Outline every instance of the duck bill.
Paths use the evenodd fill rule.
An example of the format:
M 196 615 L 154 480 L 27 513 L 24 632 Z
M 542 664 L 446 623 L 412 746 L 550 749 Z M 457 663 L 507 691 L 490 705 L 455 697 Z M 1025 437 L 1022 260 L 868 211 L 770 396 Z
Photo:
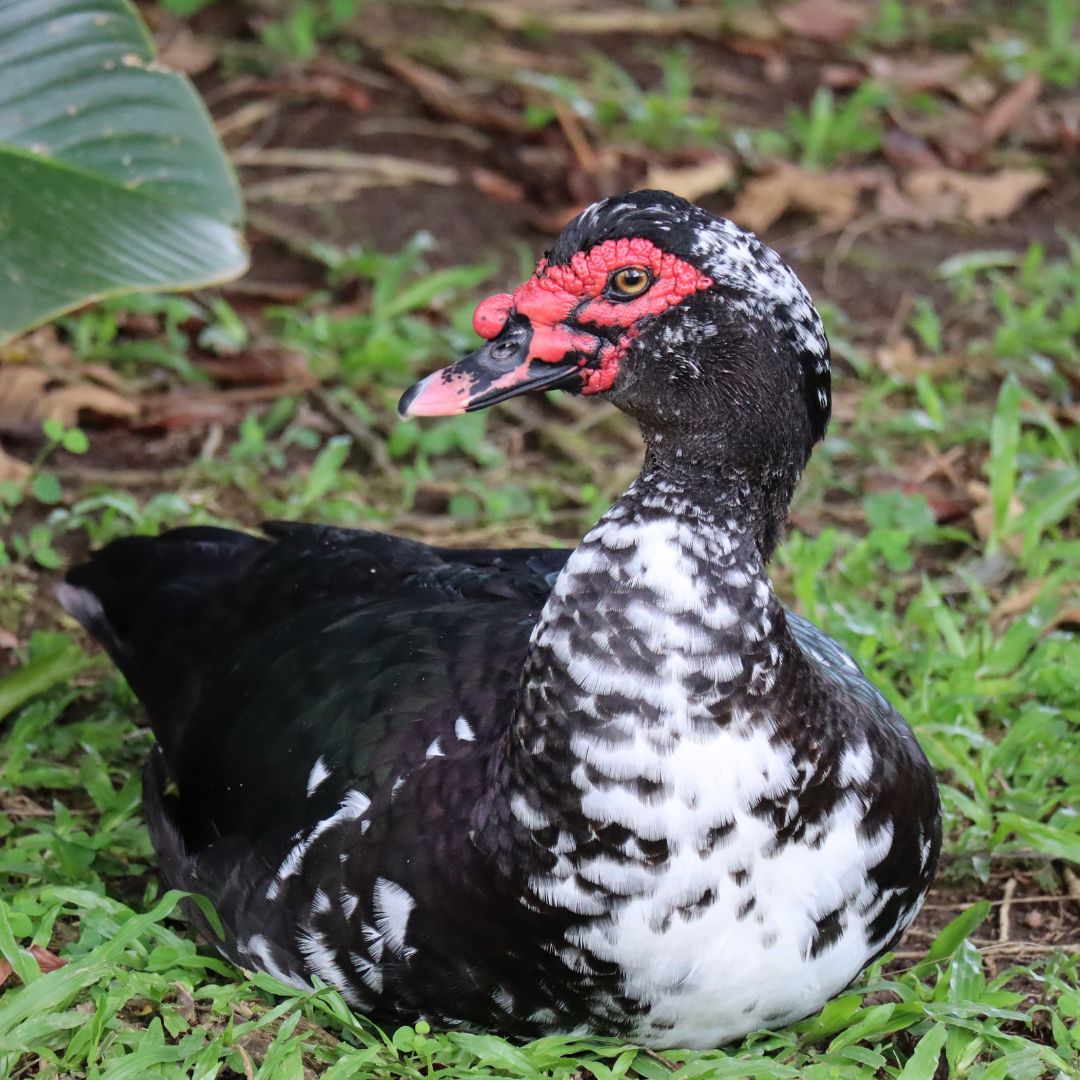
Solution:
M 581 389 L 581 370 L 576 352 L 556 361 L 530 358 L 532 333 L 529 328 L 518 326 L 506 330 L 496 338 L 457 362 L 435 372 L 414 385 L 402 395 L 398 405 L 398 413 L 403 419 L 418 416 L 447 416 L 480 410 L 524 393 L 554 389 Z

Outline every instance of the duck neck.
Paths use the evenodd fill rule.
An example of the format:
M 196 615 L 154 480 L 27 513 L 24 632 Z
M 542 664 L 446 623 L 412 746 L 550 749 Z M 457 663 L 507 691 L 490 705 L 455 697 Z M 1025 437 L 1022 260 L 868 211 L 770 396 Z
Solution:
M 730 724 L 753 723 L 748 717 L 767 715 L 767 704 L 787 655 L 785 618 L 766 576 L 761 507 L 749 478 L 735 470 L 701 472 L 686 455 L 675 457 L 652 444 L 641 475 L 586 536 L 560 574 L 533 632 L 516 711 L 493 776 L 518 829 L 534 832 L 580 813 L 582 790 L 588 786 L 597 756 L 627 755 L 627 780 L 653 775 L 650 754 L 661 758 L 683 739 L 709 738 Z

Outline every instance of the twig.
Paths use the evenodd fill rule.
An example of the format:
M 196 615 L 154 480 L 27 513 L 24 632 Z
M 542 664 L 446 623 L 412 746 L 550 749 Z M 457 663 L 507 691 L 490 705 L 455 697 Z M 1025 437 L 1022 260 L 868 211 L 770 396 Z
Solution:
M 559 124 L 581 168 L 592 177 L 596 177 L 600 169 L 600 163 L 597 155 L 590 144 L 579 120 L 567 103 L 560 98 L 552 97 L 551 102 Z
M 460 176 L 453 170 L 447 169 L 442 174 L 414 175 L 362 172 L 350 175 L 337 172 L 314 172 L 244 185 L 244 193 L 249 201 L 273 202 L 294 205 L 304 205 L 314 202 L 343 202 L 351 200 L 361 191 L 375 187 L 390 187 L 407 186 L 414 183 L 430 183 L 443 186 L 452 186 L 458 182 Z
M 677 1064 L 673 1062 L 668 1058 L 656 1051 L 649 1048 L 642 1048 L 645 1055 L 660 1063 L 674 1072 L 678 1068 Z
M 757 11 L 744 16 L 738 9 L 723 12 L 713 5 L 677 9 L 651 10 L 634 7 L 613 6 L 596 10 L 554 10 L 515 6 L 502 0 L 461 4 L 461 10 L 485 16 L 504 29 L 519 31 L 539 22 L 552 32 L 584 35 L 629 34 L 640 36 L 674 37 L 690 34 L 713 38 L 732 32 L 758 36 L 776 22 L 769 17 L 763 19 Z
M 59 478 L 89 483 L 101 483 L 123 487 L 136 487 L 153 484 L 170 488 L 184 479 L 188 470 L 179 468 L 165 469 L 113 469 L 91 466 L 59 465 L 49 467 Z
M 394 179 L 417 180 L 446 184 L 457 183 L 461 176 L 457 169 L 385 154 L 372 154 L 334 149 L 291 147 L 261 148 L 247 148 L 241 147 L 231 155 L 234 163 L 244 166 L 261 167 L 280 167 L 351 173 L 364 170 L 370 174 Z
M 319 238 L 265 213 L 253 211 L 248 214 L 248 223 L 251 228 L 280 243 L 289 253 L 325 266 L 325 261 L 320 255 L 320 248 L 325 244 Z
M 245 103 L 229 114 L 215 121 L 215 128 L 220 138 L 225 139 L 234 134 L 262 123 L 273 115 L 280 107 L 279 102 L 274 99 L 264 99 Z
M 1045 895 L 1030 897 L 1018 897 L 1011 900 L 1013 904 L 1069 903 L 1080 899 L 1080 896 L 1074 897 L 1062 894 L 1057 896 L 1051 895 Z M 959 902 L 955 903 L 928 903 L 923 905 L 923 910 L 953 911 L 966 909 L 971 905 L 967 902 Z M 999 900 L 986 901 L 992 906 L 1001 906 L 1005 901 Z
M 463 93 L 459 84 L 439 71 L 399 54 L 384 52 L 380 57 L 380 61 L 386 69 L 413 89 L 429 108 L 466 126 L 495 130 L 522 139 L 536 136 L 521 115 L 503 106 L 475 99 Z
M 401 135 L 413 135 L 432 138 L 457 141 L 481 151 L 489 149 L 493 143 L 491 137 L 462 124 L 448 123 L 439 123 L 418 119 L 396 117 L 391 119 L 374 118 L 357 122 L 350 127 L 354 136 L 361 137 L 384 134 Z
M 1011 909 L 1013 900 L 1017 887 L 1017 880 L 1011 876 L 1006 882 L 1004 886 L 1002 900 L 999 913 L 999 934 L 998 941 L 1000 945 L 1009 942 Z
M 973 942 L 982 954 L 1011 955 L 1021 955 L 1025 953 L 1041 953 L 1052 954 L 1060 951 L 1069 954 L 1080 954 L 1080 942 L 1064 942 L 1056 944 L 1046 944 L 1030 942 L 1009 942 L 981 943 Z M 902 950 L 892 953 L 894 959 L 905 960 L 922 960 L 926 958 L 926 951 L 914 950 Z
M 332 392 L 322 387 L 317 387 L 311 391 L 310 395 L 319 405 L 326 414 L 350 435 L 367 453 L 372 461 L 387 475 L 394 476 L 398 475 L 398 470 L 387 453 L 382 438 L 374 433 L 353 413 L 336 399 Z
M 1070 867 L 1066 866 L 1063 871 L 1067 889 L 1070 897 L 1076 900 L 1080 900 L 1080 878 Z
M 254 1080 L 255 1074 L 254 1064 L 246 1049 L 237 1042 L 227 1049 L 235 1050 L 242 1058 L 245 1076 L 246 1080 Z

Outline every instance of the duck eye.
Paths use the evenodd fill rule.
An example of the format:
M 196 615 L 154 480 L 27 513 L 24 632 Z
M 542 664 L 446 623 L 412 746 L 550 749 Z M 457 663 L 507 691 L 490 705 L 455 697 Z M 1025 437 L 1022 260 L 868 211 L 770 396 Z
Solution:
M 631 299 L 641 295 L 652 285 L 652 277 L 646 269 L 638 266 L 631 266 L 622 268 L 612 273 L 608 282 L 609 292 L 614 299 Z

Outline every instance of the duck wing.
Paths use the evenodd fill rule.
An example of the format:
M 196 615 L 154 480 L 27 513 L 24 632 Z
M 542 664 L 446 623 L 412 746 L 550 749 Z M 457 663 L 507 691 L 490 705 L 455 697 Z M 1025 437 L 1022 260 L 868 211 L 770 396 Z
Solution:
M 510 719 L 530 633 L 567 551 L 541 549 L 451 551 L 374 532 L 271 522 L 265 538 L 217 528 L 182 528 L 154 538 L 136 537 L 118 540 L 69 573 L 59 596 L 67 608 L 104 644 L 146 707 L 163 754 L 165 771 L 184 793 L 179 827 L 190 851 L 226 835 L 291 835 L 335 808 L 344 790 L 383 783 L 399 763 L 412 760 L 461 718 L 474 738 L 485 738 Z

